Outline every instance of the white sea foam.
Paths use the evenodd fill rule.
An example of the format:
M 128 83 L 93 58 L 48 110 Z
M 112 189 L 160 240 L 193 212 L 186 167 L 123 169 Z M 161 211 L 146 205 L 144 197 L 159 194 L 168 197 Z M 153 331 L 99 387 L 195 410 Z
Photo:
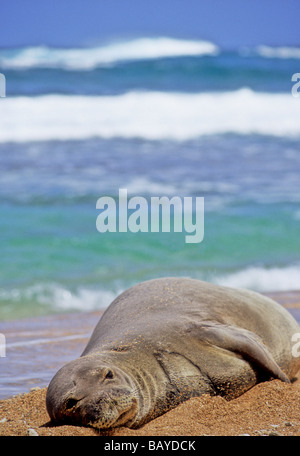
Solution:
M 92 290 L 83 288 L 79 288 L 75 293 L 59 285 L 53 285 L 50 289 L 49 295 L 41 295 L 40 300 L 61 310 L 80 310 L 89 311 L 97 309 L 104 309 L 111 303 L 116 296 L 112 291 L 104 290 Z
M 300 268 L 299 264 L 294 266 L 289 266 L 281 268 L 277 267 L 269 268 L 269 269 L 262 267 L 250 267 L 240 271 L 227 275 L 221 276 L 214 280 L 215 283 L 225 286 L 250 289 L 262 292 L 291 291 L 300 289 Z
M 125 186 L 127 189 L 129 195 L 141 194 L 156 195 L 162 195 L 166 194 L 168 195 L 172 195 L 176 194 L 177 190 L 177 186 L 165 183 L 161 183 L 155 182 L 145 177 L 140 177 L 130 180 Z
M 98 309 L 105 309 L 121 291 L 114 293 L 113 291 L 100 289 L 90 289 L 82 287 L 74 291 L 72 291 L 57 283 L 39 283 L 41 284 L 32 285 L 25 289 L 0 290 L 0 300 L 8 301 L 17 303 L 30 302 L 38 302 L 40 305 L 49 307 L 53 309 L 67 311 L 71 310 L 76 311 L 90 311 Z
M 116 137 L 129 138 L 137 137 L 152 140 L 189 140 L 205 135 L 229 133 L 246 134 L 261 134 L 279 136 L 300 136 L 300 104 L 289 94 L 258 93 L 245 88 L 235 91 L 188 94 L 184 93 L 146 92 L 130 92 L 115 96 L 84 96 L 48 95 L 33 97 L 15 97 L 3 99 L 0 104 L 0 142 L 12 141 L 17 142 L 53 140 L 84 139 L 93 137 L 112 138 Z
M 5 69 L 28 69 L 40 67 L 69 69 L 72 70 L 90 70 L 100 66 L 113 64 L 122 61 L 153 59 L 169 57 L 214 55 L 218 53 L 218 47 L 214 44 L 207 41 L 193 40 L 184 40 L 165 37 L 157 37 L 155 38 L 140 38 L 127 41 L 111 43 L 102 46 L 86 48 L 74 48 L 66 49 L 52 48 L 45 46 L 41 46 L 22 48 L 13 51 L 2 51 L 0 54 L 0 66 Z
M 292 47 L 284 46 L 274 47 L 263 45 L 261 45 L 256 48 L 256 52 L 261 56 L 267 58 L 272 58 L 293 59 L 299 59 L 300 57 L 300 47 Z
M 70 310 L 81 311 L 89 311 L 103 309 L 107 308 L 116 297 L 125 290 L 122 287 L 115 291 L 107 289 L 97 288 L 93 289 L 80 287 L 76 290 L 71 290 L 58 283 L 40 283 L 23 289 L 0 290 L 0 300 L 20 303 L 28 301 L 33 302 L 37 302 L 53 309 L 66 311 Z M 238 288 L 245 288 L 265 292 L 287 291 L 300 290 L 300 264 L 283 267 L 250 267 L 226 274 L 221 274 L 215 277 L 207 276 L 206 280 L 213 282 L 220 285 Z

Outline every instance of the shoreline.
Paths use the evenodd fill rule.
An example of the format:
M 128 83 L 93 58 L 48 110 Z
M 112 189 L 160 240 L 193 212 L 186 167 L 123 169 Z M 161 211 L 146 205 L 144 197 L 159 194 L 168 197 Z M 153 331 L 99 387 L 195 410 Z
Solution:
M 46 386 L 52 377 L 63 364 L 80 356 L 95 326 L 103 312 L 99 311 L 68 314 L 60 314 L 6 321 L 1 324 L 1 330 L 7 337 L 7 357 L 0 360 L 5 372 L 1 374 L 2 393 L 12 383 L 19 393 L 0 397 L 0 435 L 51 435 L 56 436 L 85 435 L 89 436 L 106 435 L 120 436 L 209 435 L 222 435 L 226 436 L 237 435 L 287 435 L 300 436 L 300 416 L 299 412 L 300 394 L 300 371 L 295 382 L 288 384 L 275 380 L 258 384 L 239 397 L 230 401 L 218 396 L 213 397 L 205 395 L 191 399 L 139 429 L 118 428 L 110 433 L 99 432 L 91 428 L 75 426 L 51 426 L 45 405 Z M 264 293 L 291 311 L 300 324 L 300 291 L 286 291 L 284 292 Z M 15 383 L 19 379 L 19 391 Z M 22 368 L 18 372 L 18 364 Z M 24 367 L 24 357 L 27 362 Z

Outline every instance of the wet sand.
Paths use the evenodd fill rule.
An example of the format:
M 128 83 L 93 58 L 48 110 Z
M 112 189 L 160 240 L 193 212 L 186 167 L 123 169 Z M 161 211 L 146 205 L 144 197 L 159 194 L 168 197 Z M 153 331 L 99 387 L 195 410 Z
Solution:
M 0 400 L 20 393 L 29 392 L 32 387 L 45 387 L 59 368 L 69 361 L 80 356 L 96 324 L 104 311 L 95 312 L 53 315 L 44 317 L 30 318 L 14 321 L 0 322 L 0 333 L 4 333 L 6 340 L 6 357 L 0 358 Z
M 6 358 L 0 358 L 1 368 L 0 435 L 22 436 L 31 435 L 64 436 L 79 435 L 96 436 L 102 434 L 91 428 L 68 426 L 52 426 L 46 411 L 45 402 L 46 386 L 53 375 L 62 365 L 80 355 L 92 331 L 102 312 L 94 312 L 86 314 L 64 315 L 10 322 L 1 325 L 0 331 L 6 335 L 7 343 L 7 351 Z M 193 398 L 137 430 L 122 428 L 112 431 L 111 436 L 185 436 L 218 435 L 227 436 L 248 434 L 252 436 L 269 435 L 300 436 L 300 371 L 296 381 L 291 384 L 287 384 L 274 380 L 257 385 L 237 399 L 228 401 L 223 398 L 205 395 L 199 398 Z M 300 292 L 268 293 L 268 295 L 288 308 L 298 321 L 300 316 Z M 14 391 L 26 393 L 7 398 Z M 32 386 L 35 390 L 28 392 Z

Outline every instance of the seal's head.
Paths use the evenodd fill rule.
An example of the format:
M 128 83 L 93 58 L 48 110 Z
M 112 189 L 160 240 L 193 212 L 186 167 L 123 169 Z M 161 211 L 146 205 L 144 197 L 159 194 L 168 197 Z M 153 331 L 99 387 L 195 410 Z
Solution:
M 131 379 L 123 370 L 100 360 L 94 356 L 85 356 L 69 363 L 60 369 L 50 382 L 47 392 L 46 401 L 47 410 L 51 419 L 56 423 L 67 424 L 75 424 L 95 427 L 100 429 L 105 428 L 109 428 L 124 425 L 133 420 L 137 412 L 137 398 L 134 394 L 135 389 Z

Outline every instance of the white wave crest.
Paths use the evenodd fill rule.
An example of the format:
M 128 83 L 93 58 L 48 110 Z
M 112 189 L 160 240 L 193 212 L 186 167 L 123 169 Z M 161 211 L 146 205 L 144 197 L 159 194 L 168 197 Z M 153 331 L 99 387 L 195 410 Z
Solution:
M 214 282 L 220 285 L 238 288 L 244 288 L 264 292 L 289 291 L 296 290 L 300 290 L 300 266 L 289 266 L 282 268 L 275 267 L 267 269 L 262 267 L 251 267 L 231 274 L 225 275 L 214 280 Z
M 3 300 L 18 303 L 28 301 L 33 301 L 39 303 L 40 305 L 49 307 L 53 309 L 67 311 L 71 310 L 82 311 L 89 311 L 101 309 L 105 309 L 114 299 L 120 292 L 114 293 L 108 290 L 80 288 L 76 291 L 72 291 L 56 283 L 41 283 L 39 284 L 33 285 L 25 289 L 0 290 L 0 300 Z
M 300 136 L 300 104 L 289 94 L 256 93 L 248 89 L 241 89 L 236 91 L 188 94 L 184 93 L 144 92 L 132 92 L 115 96 L 85 96 L 47 95 L 35 97 L 15 97 L 3 99 L 0 104 L 0 142 L 18 142 L 52 140 L 87 139 L 93 137 L 112 138 L 116 137 L 127 138 L 141 138 L 151 140 L 189 140 L 205 135 L 230 133 L 245 134 L 260 134 L 278 136 Z
M 261 45 L 256 48 L 257 53 L 261 56 L 268 58 L 272 58 L 293 59 L 299 59 L 300 57 L 300 47 L 292 47 L 284 46 L 274 47 L 263 45 Z
M 208 41 L 192 40 L 184 40 L 165 37 L 157 37 L 155 38 L 141 38 L 123 42 L 118 42 L 96 47 L 63 49 L 41 46 L 22 48 L 13 51 L 2 51 L 0 54 L 0 67 L 7 69 L 55 68 L 75 70 L 90 70 L 99 66 L 110 65 L 122 61 L 152 59 L 172 57 L 212 55 L 218 54 L 218 47 L 214 44 Z

